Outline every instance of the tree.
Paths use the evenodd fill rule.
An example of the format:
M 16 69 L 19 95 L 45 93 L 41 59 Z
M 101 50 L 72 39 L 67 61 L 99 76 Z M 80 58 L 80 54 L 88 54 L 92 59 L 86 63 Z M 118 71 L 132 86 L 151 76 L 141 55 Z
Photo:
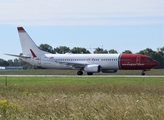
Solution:
M 70 48 L 65 46 L 60 46 L 55 48 L 54 49 L 54 53 L 64 54 L 70 52 Z
M 142 54 L 149 56 L 151 56 L 153 59 L 156 53 L 156 51 L 154 51 L 150 48 L 146 48 L 145 50 L 142 50 L 137 53 Z
M 121 53 L 126 53 L 131 54 L 133 53 L 129 50 L 126 50 Z
M 157 52 L 159 56 L 158 62 L 160 63 L 159 68 L 164 68 L 164 47 L 160 48 L 157 48 Z
M 158 51 L 162 51 L 164 54 L 164 46 L 161 48 L 157 48 Z
M 94 53 L 97 54 L 107 54 L 108 52 L 109 51 L 102 49 L 104 48 L 99 48 L 99 47 L 95 49 Z
M 40 44 L 39 49 L 40 49 L 47 52 L 54 53 L 52 46 L 51 46 L 47 44 Z
M 86 48 L 77 47 L 75 47 L 71 49 L 71 52 L 75 54 L 90 54 L 90 50 L 89 52 Z
M 14 61 L 14 66 L 20 66 L 19 64 L 19 62 L 20 64 L 19 59 L 15 58 Z
M 9 60 L 7 61 L 10 67 L 11 66 L 23 66 L 23 69 L 30 69 L 34 67 L 30 64 L 26 62 L 19 58 L 15 58 L 14 60 Z M 21 52 L 20 55 L 23 55 Z
M 108 53 L 113 54 L 117 54 L 118 52 L 116 50 L 112 49 L 108 51 L 110 52 Z
M 160 65 L 155 68 L 164 68 L 164 64 L 163 63 L 164 59 L 162 55 L 160 54 L 163 54 L 156 51 L 151 50 L 153 49 L 147 48 L 145 50 L 141 50 L 141 51 L 137 53 L 142 54 L 149 56 L 154 59 L 158 61 L 160 64 Z
M 9 65 L 10 66 L 14 66 L 14 64 L 13 59 L 12 61 L 11 59 L 7 61 Z
M 164 56 L 164 47 L 160 48 L 157 48 L 157 52 L 162 56 Z
M 9 64 L 6 60 L 0 59 L 0 66 L 9 66 Z

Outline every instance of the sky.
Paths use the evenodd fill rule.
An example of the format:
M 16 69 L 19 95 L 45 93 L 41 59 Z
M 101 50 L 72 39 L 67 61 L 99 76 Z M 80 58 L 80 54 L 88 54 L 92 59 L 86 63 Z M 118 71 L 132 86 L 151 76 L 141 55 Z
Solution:
M 23 53 L 22 52 L 17 29 L 18 26 L 22 26 L 31 37 L 38 46 L 41 44 L 48 44 L 55 48 L 61 46 L 66 46 L 71 49 L 74 47 L 83 47 L 87 49 L 92 52 L 98 47 L 109 50 L 114 49 L 121 53 L 126 50 L 130 50 L 134 53 L 138 52 L 147 48 L 150 48 L 156 51 L 156 49 L 164 46 L 164 0 L 0 0 L 0 58 L 5 60 L 14 59 L 16 58 L 4 55 L 4 53 L 17 54 Z

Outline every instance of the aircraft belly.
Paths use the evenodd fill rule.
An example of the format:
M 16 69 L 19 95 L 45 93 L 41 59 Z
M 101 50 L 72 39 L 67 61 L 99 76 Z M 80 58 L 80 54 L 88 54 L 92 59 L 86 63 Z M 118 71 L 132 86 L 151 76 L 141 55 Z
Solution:
M 101 64 L 101 68 L 104 69 L 111 69 L 114 70 L 112 69 L 116 70 L 119 69 L 118 62 L 107 62 L 109 63 L 105 63 Z

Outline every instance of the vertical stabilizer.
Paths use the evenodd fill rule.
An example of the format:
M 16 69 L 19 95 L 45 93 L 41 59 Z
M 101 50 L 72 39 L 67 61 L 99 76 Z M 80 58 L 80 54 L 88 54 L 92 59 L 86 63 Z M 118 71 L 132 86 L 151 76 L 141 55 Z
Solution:
M 31 54 L 31 50 L 34 51 L 35 54 L 44 54 L 48 52 L 45 52 L 39 49 L 38 47 L 31 38 L 28 34 L 24 29 L 23 27 L 17 27 L 20 39 L 22 50 L 24 55 L 25 54 Z

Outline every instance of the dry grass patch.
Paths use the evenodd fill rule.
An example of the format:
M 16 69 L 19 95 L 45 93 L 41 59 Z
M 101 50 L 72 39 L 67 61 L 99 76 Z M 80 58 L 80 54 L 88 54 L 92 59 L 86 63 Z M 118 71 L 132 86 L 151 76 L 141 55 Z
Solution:
M 54 78 L 44 77 L 28 78 L 15 78 L 10 77 L 12 78 L 8 78 L 8 86 L 5 86 L 3 77 L 1 80 L 0 87 L 0 120 L 52 120 L 117 120 L 131 120 L 135 119 L 142 120 L 148 119 L 151 120 L 164 120 L 164 83 L 162 78 L 97 78 L 92 78 L 80 77 L 74 78 L 58 77 Z
M 18 105 L 22 108 L 22 111 L 12 114 L 12 111 L 4 116 L 1 108 L 0 114 L 0 118 L 14 120 L 16 119 L 21 120 L 21 119 L 28 120 L 59 120 L 59 119 L 81 120 L 85 119 L 86 120 L 100 120 L 111 119 L 116 120 L 121 119 L 125 120 L 140 119 L 164 119 L 164 88 L 140 87 L 127 85 L 128 86 L 114 85 L 115 86 L 107 85 L 100 86 L 96 85 L 82 86 L 51 86 L 47 87 L 33 86 L 20 87 L 12 86 L 8 88 L 4 88 L 3 94 L 1 90 L 1 99 L 5 99 L 10 102 L 14 103 Z M 11 87 L 13 88 L 11 91 Z

